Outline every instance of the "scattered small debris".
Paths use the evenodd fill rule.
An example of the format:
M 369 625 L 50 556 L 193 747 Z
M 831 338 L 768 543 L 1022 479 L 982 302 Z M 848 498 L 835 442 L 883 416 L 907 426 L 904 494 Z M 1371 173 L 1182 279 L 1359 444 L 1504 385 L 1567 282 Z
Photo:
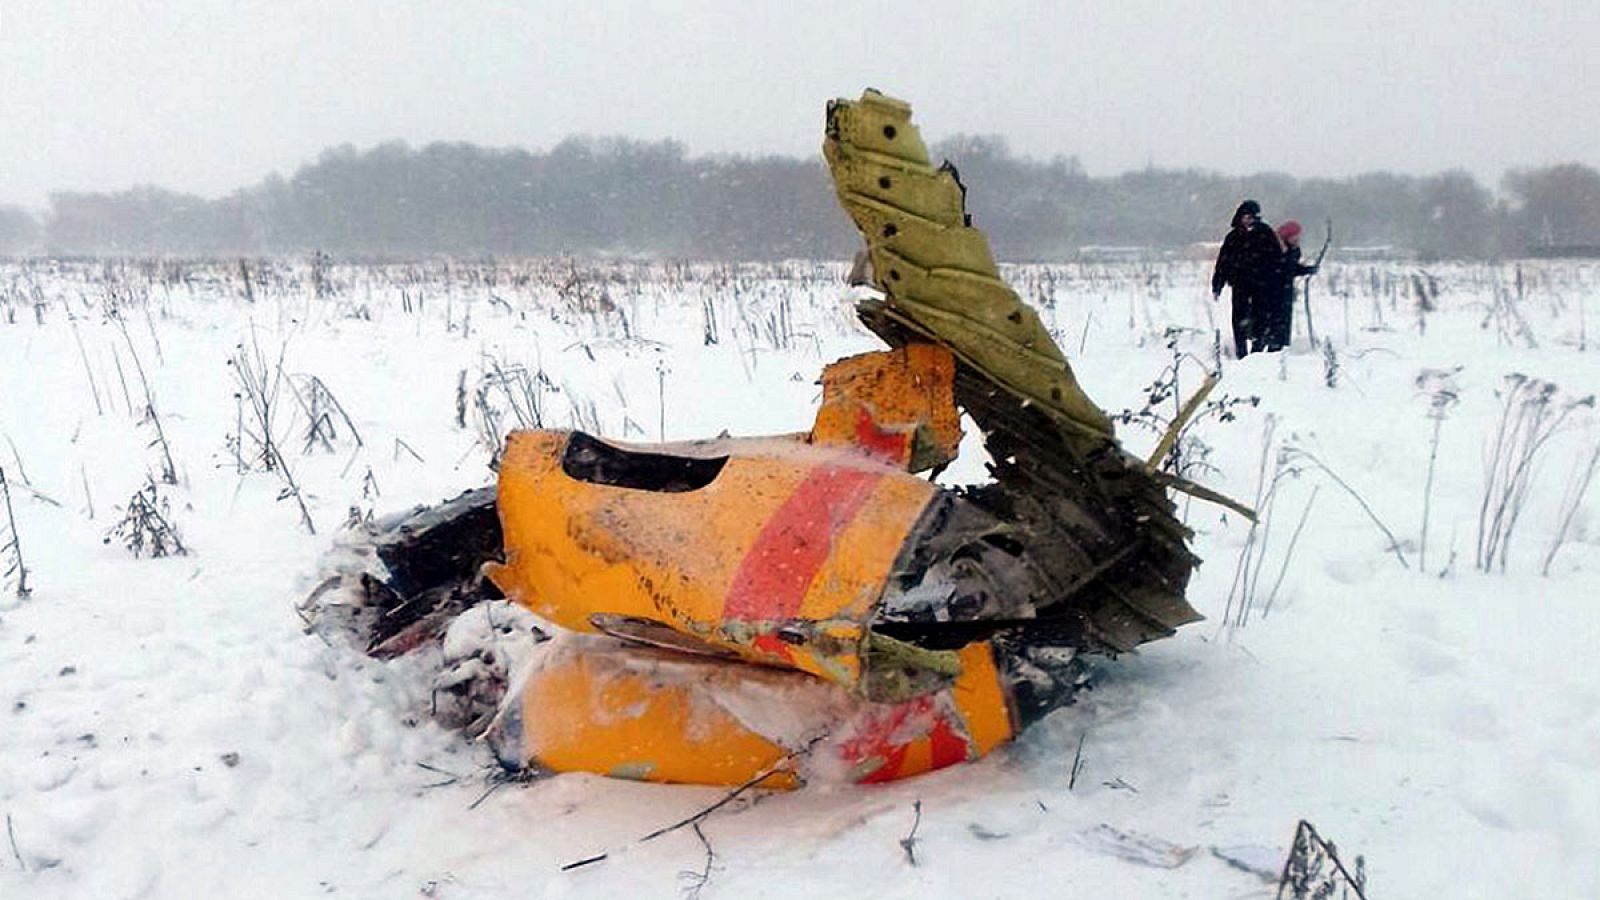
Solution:
M 1075 788 L 1076 781 L 1084 765 L 1082 753 L 1087 734 L 1087 730 L 1080 734 L 1080 735 L 1070 772 L 1068 790 L 1071 791 Z
M 993 831 L 978 823 L 969 823 L 968 830 L 972 835 L 980 840 L 989 841 L 1003 839 L 1009 837 L 1009 833 Z
M 562 865 L 560 870 L 564 872 L 573 870 L 606 860 L 609 854 L 602 853 Z
M 6 826 L 10 845 L 13 855 L 22 871 L 28 871 L 28 867 L 19 850 L 12 817 L 8 812 L 6 818 Z
M 231 751 L 223 754 L 220 757 L 221 762 L 228 768 L 234 768 L 238 766 L 240 761 L 240 753 Z
M 431 878 L 423 882 L 418 889 L 420 896 L 430 900 L 443 896 L 442 890 L 446 884 L 454 884 L 457 880 L 453 874 L 446 872 L 439 878 Z
M 423 789 L 439 788 L 457 783 L 465 777 L 424 762 L 415 763 L 420 768 L 444 776 L 444 780 L 433 782 L 423 785 Z
M 1257 876 L 1269 883 L 1276 881 L 1279 877 L 1280 869 L 1279 861 L 1283 858 L 1283 851 L 1276 848 L 1254 845 L 1238 845 L 1225 847 L 1215 846 L 1210 847 L 1212 855 L 1221 860 L 1231 867 Z
M 497 770 L 488 778 L 489 786 L 467 809 L 475 810 L 500 788 L 508 784 L 518 784 L 525 785 L 541 777 L 543 773 L 538 770 L 530 768 L 516 771 Z
M 915 835 L 920 824 L 921 810 L 921 799 L 914 801 L 914 820 L 910 831 L 906 837 L 900 840 L 899 844 L 905 852 L 910 865 L 916 866 L 917 862 L 914 848 L 917 842 Z
M 1093 828 L 1079 832 L 1075 837 L 1076 841 L 1088 849 L 1138 864 L 1160 868 L 1176 868 L 1186 863 L 1198 850 L 1197 846 L 1184 847 L 1162 839 L 1133 832 L 1123 832 L 1104 823 Z
M 685 883 L 683 894 L 685 900 L 698 900 L 703 889 L 709 882 L 716 858 L 712 845 L 703 830 L 701 822 L 697 822 L 692 825 L 692 830 L 703 846 L 705 853 L 705 861 L 701 870 L 684 870 L 679 873 L 680 877 Z

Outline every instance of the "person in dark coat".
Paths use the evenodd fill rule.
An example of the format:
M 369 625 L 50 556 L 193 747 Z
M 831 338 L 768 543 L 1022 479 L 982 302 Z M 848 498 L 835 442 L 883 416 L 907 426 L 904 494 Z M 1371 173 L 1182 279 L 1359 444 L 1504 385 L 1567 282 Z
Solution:
M 1232 228 L 1224 240 L 1217 258 L 1212 280 L 1213 298 L 1219 299 L 1223 286 L 1231 286 L 1233 336 L 1238 359 L 1253 351 L 1265 349 L 1266 341 L 1262 326 L 1262 316 L 1269 316 L 1281 292 L 1280 268 L 1283 249 L 1275 231 L 1260 218 L 1260 205 L 1252 200 L 1246 200 L 1237 209 L 1232 220 Z
M 1298 221 L 1290 220 L 1280 225 L 1276 232 L 1284 248 L 1278 270 L 1279 292 L 1275 302 L 1269 304 L 1270 308 L 1265 321 L 1262 335 L 1265 342 L 1265 349 L 1270 352 L 1284 349 L 1290 344 L 1295 293 L 1295 281 L 1297 277 L 1315 274 L 1319 266 L 1302 264 L 1300 241 L 1302 229 Z

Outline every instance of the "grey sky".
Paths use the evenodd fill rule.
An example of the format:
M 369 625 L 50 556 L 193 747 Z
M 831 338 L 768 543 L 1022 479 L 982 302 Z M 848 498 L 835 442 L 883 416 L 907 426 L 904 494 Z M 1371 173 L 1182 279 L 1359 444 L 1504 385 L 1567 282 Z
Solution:
M 680 138 L 692 152 L 815 153 L 825 99 L 873 86 L 913 101 L 926 134 L 999 133 L 1029 155 L 1076 154 L 1094 175 L 1154 164 L 1333 176 L 1384 168 L 1412 173 L 1466 167 L 1491 183 L 1508 167 L 1574 160 L 1600 165 L 1600 0 L 1208 0 L 1068 2 L 764 3 L 754 0 L 602 3 L 598 0 L 0 0 L 0 199 L 40 205 L 49 189 L 117 189 L 145 182 L 212 195 L 294 168 L 331 144 L 447 140 L 544 148 L 573 133 Z

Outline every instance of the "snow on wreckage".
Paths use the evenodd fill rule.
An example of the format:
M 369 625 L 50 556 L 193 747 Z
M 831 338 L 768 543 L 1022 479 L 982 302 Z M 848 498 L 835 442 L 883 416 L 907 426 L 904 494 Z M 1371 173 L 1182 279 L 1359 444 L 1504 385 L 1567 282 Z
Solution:
M 1000 278 L 984 234 L 970 225 L 955 168 L 931 165 L 907 104 L 869 90 L 858 100 L 829 103 L 824 150 L 842 204 L 865 237 L 872 282 L 882 295 L 859 303 L 860 319 L 892 348 L 839 360 L 823 370 L 823 400 L 810 433 L 642 446 L 609 443 L 580 432 L 524 431 L 511 434 L 499 463 L 499 484 L 373 528 L 371 572 L 312 599 L 307 612 L 353 623 L 375 655 L 390 656 L 461 637 L 510 600 L 551 636 L 516 663 L 446 652 L 471 664 L 447 678 L 455 722 L 487 738 L 508 767 L 590 772 L 653 781 L 792 787 L 811 781 L 885 782 L 980 757 L 1072 698 L 1084 681 L 1083 655 L 1125 652 L 1200 618 L 1183 597 L 1195 559 L 1166 488 L 1208 494 L 1121 450 L 1107 416 L 1082 393 L 1065 359 L 1035 315 Z M 983 432 L 994 480 L 981 486 L 947 490 L 918 475 L 953 461 L 961 436 L 958 408 Z

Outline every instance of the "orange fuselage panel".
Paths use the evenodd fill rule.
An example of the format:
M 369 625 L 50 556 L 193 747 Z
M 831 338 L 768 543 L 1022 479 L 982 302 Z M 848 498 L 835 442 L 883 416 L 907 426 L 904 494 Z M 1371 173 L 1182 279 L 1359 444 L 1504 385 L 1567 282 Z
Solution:
M 708 484 L 690 490 L 658 491 L 583 480 L 569 475 L 562 466 L 568 433 L 531 430 L 512 434 L 501 463 L 498 502 L 504 533 L 506 562 L 490 570 L 491 578 L 509 596 L 555 624 L 578 632 L 596 632 L 596 621 L 619 617 L 659 623 L 749 661 L 795 668 L 853 688 L 860 677 L 865 626 L 900 550 L 937 488 L 926 481 L 853 452 L 787 440 L 729 441 L 727 461 Z
M 545 648 L 522 688 L 519 715 L 504 725 L 518 732 L 499 739 L 516 747 L 520 758 L 557 771 L 583 771 L 638 780 L 736 785 L 760 778 L 763 788 L 789 788 L 811 779 L 873 783 L 898 779 L 979 758 L 1013 736 L 1004 687 L 987 642 L 971 644 L 961 652 L 962 674 L 950 688 L 897 703 L 874 703 L 807 674 L 627 646 L 599 638 L 571 637 Z

